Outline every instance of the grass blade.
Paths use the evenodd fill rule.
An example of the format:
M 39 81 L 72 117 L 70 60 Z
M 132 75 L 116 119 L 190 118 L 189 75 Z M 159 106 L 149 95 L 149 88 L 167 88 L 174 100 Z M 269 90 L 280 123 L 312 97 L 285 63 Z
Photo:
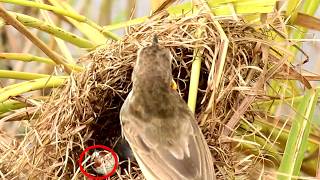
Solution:
M 0 89 L 0 103 L 1 103 L 9 99 L 10 97 L 20 95 L 24 93 L 28 92 L 45 88 L 55 88 L 64 84 L 64 83 L 67 78 L 67 76 L 52 76 L 48 77 L 37 79 L 30 81 L 20 83 L 11 85 Z
M 15 16 L 16 19 L 24 25 L 26 26 L 35 28 L 53 35 L 54 36 L 64 40 L 73 44 L 81 48 L 94 48 L 96 45 L 90 41 L 80 37 L 72 33 L 66 31 L 56 26 L 52 25 L 49 24 L 36 18 L 22 14 L 18 13 L 10 13 Z
M 1 59 L 12 60 L 17 60 L 27 62 L 36 62 L 48 64 L 55 65 L 56 63 L 50 59 L 48 58 L 40 57 L 25 53 L 0 53 L 0 61 Z
M 307 90 L 306 94 L 303 99 L 297 110 L 297 112 L 293 120 L 292 126 L 290 130 L 289 135 L 282 160 L 279 169 L 281 175 L 277 175 L 279 180 L 288 180 L 293 178 L 291 177 L 299 176 L 302 163 L 304 156 L 305 151 L 307 147 L 307 142 L 311 127 L 315 109 L 318 98 L 317 90 Z
M 31 61 L 42 63 L 53 65 L 56 65 L 56 63 L 50 59 L 48 58 L 40 57 L 25 53 L 0 53 L 0 60 L 4 60 L 2 59 L 9 60 L 17 60 L 27 62 L 33 62 Z M 75 64 L 71 64 L 67 63 L 66 66 L 75 71 L 80 71 L 84 70 L 84 68 Z
M 10 99 L 4 102 L 0 103 L 0 115 L 4 113 L 8 112 L 12 110 L 19 109 L 27 106 L 25 105 L 27 104 L 14 100 L 10 100 Z
M 70 69 L 64 59 L 55 52 L 50 49 L 46 44 L 37 37 L 32 34 L 24 25 L 15 18 L 8 12 L 2 7 L 0 5 L 0 17 L 2 17 L 6 22 L 7 23 L 14 27 L 17 30 L 29 39 L 35 45 L 40 49 L 49 57 L 58 64 L 62 64 L 64 68 L 64 69 L 69 75 L 72 71 L 72 69 Z
M 50 75 L 45 74 L 41 74 L 33 73 L 23 72 L 8 70 L 0 70 L 0 78 L 18 79 L 23 80 L 31 80 L 40 78 L 49 77 Z

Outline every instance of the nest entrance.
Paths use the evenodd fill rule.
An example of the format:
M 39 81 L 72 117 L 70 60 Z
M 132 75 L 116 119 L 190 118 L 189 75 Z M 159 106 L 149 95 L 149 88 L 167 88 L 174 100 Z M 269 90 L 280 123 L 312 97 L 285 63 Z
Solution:
M 81 58 L 79 61 L 87 65 L 87 71 L 71 76 L 65 86 L 54 91 L 49 102 L 42 107 L 40 117 L 29 121 L 26 126 L 30 129 L 26 134 L 23 141 L 16 141 L 19 146 L 10 145 L 10 153 L 4 154 L 10 159 L 1 165 L 1 169 L 8 173 L 10 177 L 18 176 L 31 178 L 40 177 L 81 177 L 78 168 L 77 160 L 81 152 L 88 146 L 96 144 L 102 144 L 113 148 L 116 142 L 121 135 L 119 113 L 121 106 L 131 87 L 131 74 L 137 54 L 137 49 L 151 44 L 153 35 L 158 34 L 159 44 L 168 48 L 174 56 L 173 67 L 173 74 L 182 97 L 187 101 L 190 79 L 190 73 L 194 51 L 202 49 L 201 54 L 202 62 L 198 92 L 196 115 L 213 153 L 217 163 L 215 164 L 218 177 L 226 178 L 234 175 L 235 170 L 233 166 L 233 154 L 229 146 L 222 146 L 218 141 L 223 127 L 239 108 L 248 95 L 255 94 L 256 98 L 263 99 L 265 94 L 263 86 L 256 87 L 256 83 L 260 81 L 265 72 L 279 63 L 279 59 L 271 55 L 267 55 L 269 42 L 266 35 L 241 21 L 221 20 L 221 24 L 229 40 L 228 51 L 221 77 L 219 88 L 213 88 L 215 71 L 211 69 L 219 67 L 219 56 L 222 44 L 221 38 L 208 14 L 189 17 L 182 17 L 171 19 L 166 18 L 131 27 L 127 36 L 118 42 L 111 41 L 102 47 Z M 134 168 L 129 171 L 123 171 L 117 175 L 126 178 L 132 178 L 143 177 L 138 169 Z M 242 115 L 250 117 L 251 112 L 249 107 Z M 199 28 L 203 29 L 201 36 L 197 37 L 196 35 Z M 205 23 L 199 19 L 206 19 Z M 30 156 L 34 159 L 31 163 Z M 116 175 L 111 179 L 117 179 Z

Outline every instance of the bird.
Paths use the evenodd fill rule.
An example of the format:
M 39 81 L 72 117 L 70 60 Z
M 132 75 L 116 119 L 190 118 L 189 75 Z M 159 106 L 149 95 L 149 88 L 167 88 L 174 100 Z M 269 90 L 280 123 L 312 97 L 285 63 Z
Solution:
M 137 59 L 132 72 L 132 89 L 125 100 L 120 111 L 120 120 L 123 135 L 128 142 L 131 148 L 144 177 L 148 180 L 214 180 L 215 178 L 213 159 L 207 143 L 195 119 L 194 115 L 186 103 L 181 97 L 178 92 L 170 87 L 173 78 L 171 66 L 172 60 L 172 56 L 169 49 L 159 45 L 156 34 L 151 45 L 141 48 L 137 54 Z

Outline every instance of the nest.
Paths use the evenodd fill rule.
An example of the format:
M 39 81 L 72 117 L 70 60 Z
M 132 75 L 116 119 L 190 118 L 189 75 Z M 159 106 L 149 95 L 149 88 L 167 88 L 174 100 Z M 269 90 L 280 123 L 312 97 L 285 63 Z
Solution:
M 284 59 L 288 56 L 281 46 L 276 46 L 266 30 L 260 27 L 254 27 L 240 20 L 222 19 L 218 20 L 225 33 L 225 38 L 217 29 L 216 22 L 208 12 L 191 16 L 171 18 L 163 17 L 154 19 L 141 24 L 130 27 L 126 36 L 120 41 L 109 41 L 103 46 L 93 51 L 78 60 L 87 66 L 85 71 L 71 75 L 64 86 L 54 90 L 50 98 L 37 112 L 38 116 L 27 117 L 28 121 L 24 121 L 25 133 L 24 137 L 9 139 L 2 132 L 0 137 L 8 139 L 1 145 L 0 153 L 1 161 L 0 168 L 3 177 L 10 179 L 15 178 L 22 179 L 26 178 L 35 179 L 57 178 L 70 179 L 83 177 L 77 162 L 80 154 L 86 147 L 97 144 L 101 144 L 114 148 L 121 134 L 119 118 L 119 112 L 123 102 L 131 88 L 131 74 L 137 55 L 137 49 L 152 44 L 152 38 L 156 33 L 159 38 L 159 44 L 169 49 L 175 58 L 172 64 L 174 79 L 177 84 L 180 95 L 186 100 L 188 95 L 192 62 L 195 51 L 200 52 L 196 55 L 202 58 L 196 109 L 196 117 L 206 138 L 215 159 L 215 169 L 218 180 L 244 176 L 254 164 L 240 166 L 237 158 L 237 153 L 229 138 L 237 127 L 242 116 L 250 121 L 254 121 L 255 113 L 262 114 L 253 110 L 251 104 L 257 101 L 267 99 L 266 87 L 271 78 L 289 68 Z M 110 179 L 116 179 L 120 177 L 124 179 L 142 179 L 143 177 L 136 163 L 123 160 L 116 174 Z M 223 47 L 227 42 L 227 53 L 225 59 L 223 55 Z M 201 36 L 197 35 L 200 28 L 202 32 Z

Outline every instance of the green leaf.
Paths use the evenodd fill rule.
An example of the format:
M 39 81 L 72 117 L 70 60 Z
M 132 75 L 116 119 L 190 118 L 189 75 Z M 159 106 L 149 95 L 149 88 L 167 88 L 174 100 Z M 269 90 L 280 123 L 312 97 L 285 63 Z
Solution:
M 0 53 L 0 60 L 4 59 L 7 60 L 16 60 L 28 62 L 33 62 L 31 61 L 42 63 L 53 65 L 56 65 L 56 63 L 50 59 L 48 58 L 40 57 L 25 53 Z M 75 64 L 68 64 L 67 62 L 66 66 L 67 66 L 71 69 L 76 71 L 80 71 L 84 70 L 84 68 Z
M 149 18 L 145 16 L 145 17 L 136 18 L 128 21 L 118 22 L 120 23 L 114 23 L 110 25 L 105 26 L 103 27 L 103 31 L 110 31 L 122 28 L 124 28 L 134 25 L 139 24 L 144 22 Z
M 79 15 L 79 14 L 68 11 L 62 8 L 57 7 L 46 4 L 38 3 L 33 1 L 27 0 L 0 0 L 0 2 L 7 3 L 15 4 L 25 6 L 42 9 L 54 12 L 54 13 L 69 17 L 81 22 L 86 22 L 87 18 L 85 16 Z
M 269 13 L 274 11 L 274 7 L 276 2 L 276 0 L 265 0 L 261 1 L 253 0 L 207 0 L 208 4 L 212 11 L 216 16 L 223 16 L 234 15 L 235 13 L 238 15 L 244 14 L 265 13 Z M 197 11 L 197 9 L 193 4 L 192 2 L 189 2 L 178 5 L 169 7 L 168 11 L 170 15 L 179 15 L 183 13 L 186 13 L 190 12 Z
M 314 115 L 314 111 L 318 100 L 318 95 L 317 90 L 307 90 L 305 95 L 300 105 L 296 110 L 296 114 L 293 120 L 292 126 L 290 130 L 289 135 L 282 160 L 279 168 L 279 172 L 278 179 L 280 180 L 284 180 L 291 179 L 294 175 L 294 177 L 299 176 L 302 163 L 304 156 L 305 151 L 307 147 L 308 139 Z
M 48 58 L 40 57 L 25 53 L 0 53 L 0 60 L 3 59 L 5 59 L 10 60 L 10 59 L 14 60 L 18 60 L 28 62 L 33 62 L 31 61 L 42 63 L 54 65 L 56 64 L 55 62 Z
M 65 80 L 69 77 L 65 76 L 49 76 L 51 77 L 47 77 L 33 80 L 16 84 L 11 85 L 0 89 L 0 103 L 1 103 L 9 99 L 10 97 L 20 95 L 24 93 L 28 92 L 45 88 L 55 88 L 60 86 L 64 84 Z
M 191 72 L 189 89 L 188 98 L 188 105 L 192 112 L 195 113 L 196 105 L 198 90 L 199 80 L 200 76 L 201 66 L 202 56 L 204 49 L 203 47 L 199 47 L 194 50 L 192 63 L 192 67 Z M 199 27 L 195 33 L 195 35 L 197 38 L 201 38 L 203 34 L 204 30 L 203 26 L 204 27 L 206 20 L 203 18 L 199 20 Z
M 301 0 L 288 0 L 287 3 L 287 7 L 286 16 L 289 17 L 290 15 L 290 21 L 291 23 L 294 22 L 295 19 L 297 15 L 299 7 L 299 5 L 301 2 Z
M 75 63 L 75 62 L 72 56 L 70 51 L 67 46 L 64 40 L 60 39 L 56 37 L 54 37 L 55 40 L 57 44 L 59 49 L 60 49 L 61 53 L 64 57 L 67 62 L 70 63 Z M 48 11 L 42 10 L 40 10 L 40 13 L 44 19 L 44 21 L 51 25 L 55 25 L 54 21 L 52 19 L 49 15 Z M 36 2 L 43 3 L 43 0 L 35 0 Z
M 22 108 L 26 106 L 26 104 L 18 101 L 12 100 L 8 99 L 10 100 L 5 101 L 0 103 L 0 114 L 2 114 L 10 111 L 13 110 Z
M 119 40 L 120 38 L 115 34 L 109 31 L 103 31 L 103 28 L 93 22 L 94 21 L 87 20 L 86 23 L 79 22 L 74 20 L 70 18 L 67 18 L 69 22 L 70 22 L 81 32 L 89 39 L 97 44 L 103 44 L 105 43 L 107 39 L 105 36 L 109 37 L 115 40 Z M 71 12 L 76 13 L 76 11 L 67 3 L 62 1 L 50 0 L 51 3 L 58 7 L 66 9 L 66 10 Z
M 31 80 L 40 78 L 49 77 L 50 75 L 45 74 L 41 74 L 33 73 L 23 72 L 8 70 L 0 70 L 0 78 L 7 78 L 14 79 L 27 80 Z
M 90 41 L 80 37 L 76 35 L 66 31 L 56 26 L 52 25 L 49 24 L 43 21 L 37 19 L 30 16 L 24 15 L 25 14 L 15 13 L 11 12 L 11 14 L 15 16 L 17 20 L 26 26 L 35 28 L 43 31 L 53 35 L 54 36 L 64 40 L 73 44 L 79 47 L 84 48 L 94 48 L 96 45 Z

